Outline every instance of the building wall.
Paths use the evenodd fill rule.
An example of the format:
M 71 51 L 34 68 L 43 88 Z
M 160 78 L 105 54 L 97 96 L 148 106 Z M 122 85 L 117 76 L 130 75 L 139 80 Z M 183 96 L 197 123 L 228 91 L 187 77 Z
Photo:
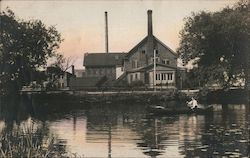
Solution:
M 139 47 L 136 52 L 129 57 L 125 62 L 125 66 L 124 64 L 126 70 L 130 70 L 135 69 L 140 67 L 144 67 L 152 63 L 153 63 L 153 59 L 154 55 L 153 51 L 149 51 L 152 50 L 148 48 L 148 42 L 145 42 L 145 44 Z M 156 55 L 157 58 L 158 56 L 158 63 L 169 65 L 175 67 L 177 67 L 177 60 L 176 56 L 172 54 L 169 50 L 164 47 L 161 43 L 157 42 L 155 45 L 155 49 L 159 52 Z M 163 60 L 169 61 L 169 63 L 164 63 Z M 134 63 L 137 62 L 137 64 Z
M 124 69 L 123 66 L 117 66 L 116 69 L 116 79 L 117 79 L 124 73 Z
M 110 79 L 116 79 L 116 68 L 114 67 L 86 67 L 85 70 L 86 68 L 85 72 L 86 70 L 86 77 L 101 77 L 105 76 Z
M 129 84 L 130 84 L 135 81 L 142 81 L 144 84 L 144 72 L 136 72 L 132 73 L 129 73 L 127 76 L 127 80 Z
M 167 85 L 175 86 L 176 84 L 176 73 L 175 69 L 168 68 L 159 66 L 157 66 L 156 69 L 156 75 L 154 76 L 154 72 L 153 69 L 150 69 L 149 72 L 149 84 L 150 86 L 157 85 L 165 85 L 169 86 Z M 155 84 L 152 83 L 154 83 L 154 77 L 155 77 L 156 81 L 155 79 Z M 169 77 L 171 76 L 171 80 Z M 171 73 L 172 75 L 170 75 Z
M 85 70 L 75 70 L 75 74 L 77 78 L 83 77 L 85 73 Z
M 162 85 L 166 84 L 165 85 L 169 84 L 174 85 L 175 83 L 175 71 L 157 71 L 156 74 L 155 78 L 156 78 L 155 82 L 156 81 L 155 85 L 164 84 Z M 154 80 L 153 75 L 154 77 L 154 72 L 152 71 L 150 72 L 149 73 L 149 85 L 153 85 Z M 170 76 L 171 73 L 171 80 L 169 76 Z
M 177 57 L 174 55 L 167 49 L 161 44 L 159 43 L 156 44 L 156 49 L 157 49 L 159 53 L 160 54 L 156 56 L 159 56 L 161 60 L 160 61 L 161 64 L 164 64 L 162 60 L 167 59 L 171 62 L 168 64 L 166 64 L 174 67 L 177 67 Z

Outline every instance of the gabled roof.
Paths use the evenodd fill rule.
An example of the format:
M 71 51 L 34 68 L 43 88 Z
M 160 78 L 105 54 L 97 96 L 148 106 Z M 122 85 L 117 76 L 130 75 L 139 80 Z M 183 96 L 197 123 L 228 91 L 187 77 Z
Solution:
M 138 48 L 142 45 L 147 42 L 148 36 L 147 36 L 144 38 L 136 45 L 126 54 L 126 57 L 128 57 L 138 50 Z
M 140 46 L 146 43 L 148 38 L 150 37 L 147 36 L 144 38 L 135 46 L 127 53 L 126 57 L 128 57 L 137 51 Z M 154 42 L 158 42 L 159 43 L 175 56 L 177 57 L 179 55 L 176 53 L 170 48 L 157 38 L 154 36 L 153 37 Z
M 128 71 L 128 73 L 137 72 L 143 72 L 148 70 L 154 67 L 154 66 L 153 62 L 152 64 L 148 65 L 147 66 L 136 69 L 135 69 Z M 172 66 L 158 63 L 156 63 L 156 66 L 160 66 L 173 69 L 176 70 L 177 68 Z
M 154 39 L 158 42 L 164 47 L 170 51 L 174 56 L 178 57 L 178 54 L 175 52 L 161 41 L 157 38 L 154 36 Z
M 86 53 L 84 56 L 84 61 L 83 65 L 86 67 L 88 67 L 95 66 L 93 67 L 111 66 L 122 65 L 123 60 L 126 54 L 126 53 L 122 52 L 124 53 Z

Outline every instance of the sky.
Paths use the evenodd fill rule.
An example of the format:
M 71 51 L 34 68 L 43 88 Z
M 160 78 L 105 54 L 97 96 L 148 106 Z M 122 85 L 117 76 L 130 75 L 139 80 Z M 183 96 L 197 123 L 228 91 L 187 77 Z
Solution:
M 64 41 L 62 42 L 58 52 L 62 53 L 65 57 L 70 57 L 74 59 L 76 69 L 83 69 L 83 57 L 86 52 L 92 53 L 99 52 L 105 52 L 105 27 L 104 12 L 108 11 L 109 47 L 110 52 L 127 52 L 143 39 L 147 34 L 147 10 L 151 9 L 153 12 L 153 34 L 165 44 L 175 51 L 179 47 L 180 37 L 179 33 L 182 29 L 185 22 L 184 18 L 190 16 L 192 12 L 207 11 L 218 11 L 227 6 L 231 6 L 238 0 L 105 0 L 25 0 L 0 0 L 0 9 L 1 11 L 8 7 L 15 13 L 18 18 L 26 20 L 37 19 L 42 20 L 45 25 L 50 26 L 55 26 L 56 28 L 61 34 Z

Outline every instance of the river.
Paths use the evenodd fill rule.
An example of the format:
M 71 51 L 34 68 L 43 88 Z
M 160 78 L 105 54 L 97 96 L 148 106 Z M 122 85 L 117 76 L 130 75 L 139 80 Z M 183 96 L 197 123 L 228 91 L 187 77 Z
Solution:
M 42 100 L 25 97 L 26 98 L 11 99 L 0 104 L 0 135 L 4 132 L 10 132 L 31 126 L 39 127 L 47 135 L 53 135 L 68 154 L 78 157 L 116 157 L 137 158 L 144 157 L 161 158 L 188 157 L 249 157 L 249 107 L 245 104 L 212 104 L 214 108 L 213 113 L 205 115 L 190 115 L 160 116 L 153 116 L 149 114 L 145 108 L 145 104 L 136 103 L 96 104 L 86 104 L 76 101 L 70 101 L 62 97 L 59 102 L 58 99 L 46 101 Z M 168 102 L 162 104 L 170 104 L 178 106 L 179 102 Z

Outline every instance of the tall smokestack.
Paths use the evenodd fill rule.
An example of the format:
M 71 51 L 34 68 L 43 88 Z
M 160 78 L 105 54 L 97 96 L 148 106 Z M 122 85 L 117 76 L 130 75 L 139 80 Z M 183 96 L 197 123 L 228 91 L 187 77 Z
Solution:
M 152 36 L 153 34 L 152 21 L 152 10 L 148 10 L 147 12 L 148 16 L 148 36 Z
M 108 18 L 107 11 L 105 11 L 105 49 L 107 54 L 109 52 L 108 41 Z

